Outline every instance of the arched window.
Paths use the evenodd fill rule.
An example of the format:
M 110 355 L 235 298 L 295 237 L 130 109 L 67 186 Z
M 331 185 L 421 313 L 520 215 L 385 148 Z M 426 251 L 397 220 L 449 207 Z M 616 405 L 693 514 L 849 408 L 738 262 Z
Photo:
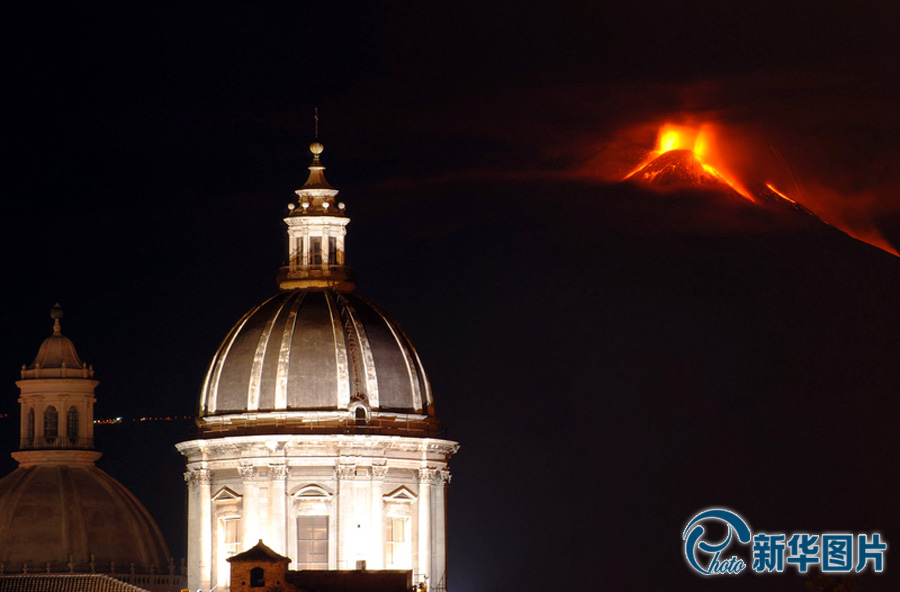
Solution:
M 29 408 L 26 421 L 26 435 L 25 433 L 26 446 L 30 447 L 33 446 L 34 441 L 35 425 L 35 414 L 33 408 Z
M 250 587 L 265 587 L 264 570 L 262 567 L 255 567 L 250 570 Z
M 44 437 L 47 444 L 53 444 L 58 436 L 58 412 L 54 406 L 48 406 L 44 412 Z
M 366 411 L 364 407 L 358 406 L 355 412 L 356 425 L 366 425 L 367 421 Z
M 79 414 L 77 409 L 75 406 L 71 406 L 67 413 L 67 435 L 69 442 L 73 444 L 77 441 L 79 433 Z

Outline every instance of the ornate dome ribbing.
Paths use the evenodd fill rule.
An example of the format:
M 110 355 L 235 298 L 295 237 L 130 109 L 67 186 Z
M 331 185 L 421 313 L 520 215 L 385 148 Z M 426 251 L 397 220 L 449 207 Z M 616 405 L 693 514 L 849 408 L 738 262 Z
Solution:
M 202 391 L 201 416 L 250 412 L 347 410 L 354 401 L 364 402 L 373 410 L 427 415 L 431 409 L 430 387 L 417 354 L 400 326 L 365 297 L 329 290 L 293 290 L 280 293 L 248 312 L 230 332 L 213 359 Z

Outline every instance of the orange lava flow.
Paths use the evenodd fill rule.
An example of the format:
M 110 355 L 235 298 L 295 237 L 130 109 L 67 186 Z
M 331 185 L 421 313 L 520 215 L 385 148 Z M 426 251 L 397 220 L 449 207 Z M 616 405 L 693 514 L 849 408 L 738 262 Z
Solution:
M 797 202 L 786 195 L 782 192 L 777 189 L 771 184 L 767 182 L 766 187 L 780 197 L 792 203 L 796 204 Z

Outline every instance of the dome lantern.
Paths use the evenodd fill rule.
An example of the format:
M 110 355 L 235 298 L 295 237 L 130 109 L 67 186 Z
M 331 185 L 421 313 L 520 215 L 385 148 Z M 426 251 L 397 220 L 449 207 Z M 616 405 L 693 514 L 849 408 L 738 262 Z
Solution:
M 302 188 L 295 191 L 298 197 L 297 204 L 291 203 L 289 215 L 284 220 L 287 225 L 289 264 L 281 268 L 278 275 L 279 287 L 284 290 L 303 288 L 333 288 L 342 292 L 351 292 L 355 287 L 355 273 L 347 261 L 345 246 L 346 228 L 350 220 L 345 215 L 345 205 L 335 199 L 339 191 L 331 186 L 325 178 L 321 157 L 324 147 L 320 142 L 315 141 L 308 147 L 313 156 L 308 178 Z

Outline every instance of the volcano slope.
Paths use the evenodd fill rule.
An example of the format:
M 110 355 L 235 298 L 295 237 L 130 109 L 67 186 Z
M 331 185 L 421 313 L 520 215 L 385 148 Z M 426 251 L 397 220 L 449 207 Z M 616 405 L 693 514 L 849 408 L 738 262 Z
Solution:
M 386 245 L 377 260 L 358 254 L 354 264 L 381 280 L 366 289 L 376 301 L 393 302 L 443 396 L 441 410 L 452 436 L 465 444 L 454 469 L 450 508 L 450 546 L 455 582 L 462 587 L 537 590 L 557 587 L 564 576 L 567 589 L 596 590 L 599 577 L 610 590 L 693 590 L 702 585 L 757 591 L 761 578 L 748 573 L 722 581 L 700 581 L 684 563 L 680 536 L 688 519 L 705 507 L 726 506 L 742 514 L 755 532 L 880 532 L 889 542 L 900 541 L 900 515 L 896 511 L 900 449 L 894 430 L 900 406 L 900 259 L 851 238 L 798 209 L 777 202 L 761 205 L 726 191 L 688 185 L 660 193 L 635 182 L 604 186 L 555 182 L 510 184 L 484 182 L 433 186 L 384 213 L 377 232 L 356 240 Z M 857 576 L 863 591 L 900 589 L 900 572 L 889 558 L 885 574 Z M 803 590 L 803 578 L 792 572 L 764 577 L 766 590 Z M 414 224 L 416 247 L 400 246 L 393 237 Z M 415 208 L 443 213 L 424 222 Z M 368 204 L 358 218 L 377 215 Z M 749 558 L 749 549 L 735 547 L 733 553 Z

